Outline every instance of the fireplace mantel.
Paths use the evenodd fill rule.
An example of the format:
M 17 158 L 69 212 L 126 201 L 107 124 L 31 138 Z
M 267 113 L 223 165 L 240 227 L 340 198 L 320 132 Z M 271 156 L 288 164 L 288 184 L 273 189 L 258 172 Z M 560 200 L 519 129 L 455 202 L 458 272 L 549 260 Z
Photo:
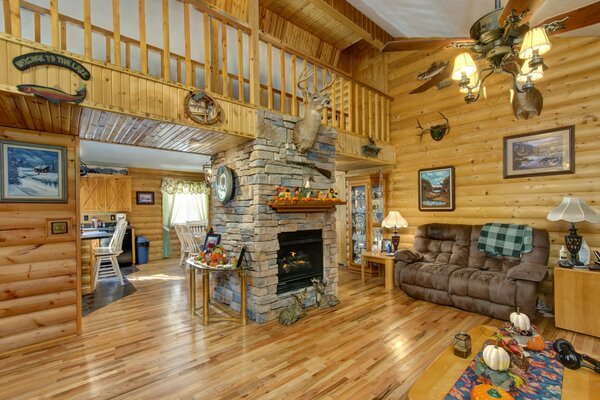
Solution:
M 320 200 L 316 199 L 312 200 L 279 199 L 275 201 L 269 201 L 268 205 L 278 213 L 295 213 L 299 212 L 308 213 L 314 213 L 325 212 L 338 205 L 343 205 L 347 203 L 344 201 Z

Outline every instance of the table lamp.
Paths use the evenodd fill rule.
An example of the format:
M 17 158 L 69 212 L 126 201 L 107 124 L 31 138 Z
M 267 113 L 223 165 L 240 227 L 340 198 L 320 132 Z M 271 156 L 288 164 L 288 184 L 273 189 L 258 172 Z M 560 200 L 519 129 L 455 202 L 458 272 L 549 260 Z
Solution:
M 600 216 L 586 204 L 584 200 L 578 197 L 564 197 L 561 203 L 555 208 L 549 212 L 547 219 L 551 221 L 563 220 L 570 223 L 569 234 L 565 235 L 565 242 L 567 250 L 571 253 L 571 260 L 574 265 L 580 265 L 577 258 L 579 252 L 582 244 L 582 237 L 578 235 L 574 223 L 584 221 L 595 223 L 600 222 Z
M 390 211 L 386 218 L 382 222 L 382 226 L 390 229 L 394 229 L 392 237 L 392 244 L 394 248 L 396 252 L 399 244 L 399 237 L 397 229 L 402 228 L 408 227 L 408 223 L 401 215 L 398 211 Z

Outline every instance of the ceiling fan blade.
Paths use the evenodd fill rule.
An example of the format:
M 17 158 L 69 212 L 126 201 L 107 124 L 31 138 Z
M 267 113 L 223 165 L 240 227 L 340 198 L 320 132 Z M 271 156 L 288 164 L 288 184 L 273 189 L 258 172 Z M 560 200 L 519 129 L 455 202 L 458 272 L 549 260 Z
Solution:
M 523 12 L 527 12 L 523 17 L 520 23 L 521 24 L 527 23 L 538 10 L 544 4 L 545 0 L 509 0 L 499 18 L 500 26 L 503 26 L 506 20 L 510 15 L 512 10 L 518 15 L 522 14 Z
M 574 10 L 569 11 L 559 15 L 557 15 L 547 19 L 538 25 L 539 26 L 545 25 L 555 21 L 560 21 L 567 17 L 569 18 L 564 22 L 565 28 L 550 32 L 547 34 L 563 33 L 593 25 L 600 23 L 600 1 L 599 1 Z
M 408 93 L 410 94 L 415 94 L 424 92 L 446 79 L 450 77 L 451 73 L 450 68 L 448 67 L 437 75 L 432 78 L 422 85 Z
M 449 46 L 456 42 L 473 42 L 472 38 L 426 38 L 418 37 L 416 38 L 395 38 L 393 41 L 387 42 L 382 50 L 383 52 L 402 51 L 426 50 L 437 49 Z

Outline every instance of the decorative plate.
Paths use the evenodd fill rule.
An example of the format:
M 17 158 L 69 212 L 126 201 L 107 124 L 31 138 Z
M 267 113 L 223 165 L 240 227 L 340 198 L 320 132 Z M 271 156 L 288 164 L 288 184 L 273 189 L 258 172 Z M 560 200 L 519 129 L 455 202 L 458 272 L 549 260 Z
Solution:
M 195 122 L 205 125 L 210 125 L 219 121 L 221 117 L 221 109 L 217 101 L 202 91 L 189 92 L 185 100 L 184 107 L 186 115 L 191 118 Z
M 225 166 L 221 166 L 218 170 L 216 176 L 216 184 L 215 182 L 217 197 L 220 202 L 224 203 L 232 198 L 233 190 L 233 175 L 231 169 Z

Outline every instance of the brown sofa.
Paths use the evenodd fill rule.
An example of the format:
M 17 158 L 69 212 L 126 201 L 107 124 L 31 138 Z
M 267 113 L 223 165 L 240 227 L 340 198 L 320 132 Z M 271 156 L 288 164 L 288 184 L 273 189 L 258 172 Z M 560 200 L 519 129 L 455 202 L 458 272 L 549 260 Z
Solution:
M 549 252 L 549 237 L 546 231 L 533 228 L 533 251 L 520 257 L 493 257 L 479 251 L 477 247 L 481 226 L 442 224 L 428 224 L 417 227 L 412 250 L 404 249 L 396 252 L 395 284 L 412 297 L 440 304 L 452 306 L 501 319 L 507 320 L 516 307 L 533 319 L 535 314 L 537 284 L 546 277 Z

